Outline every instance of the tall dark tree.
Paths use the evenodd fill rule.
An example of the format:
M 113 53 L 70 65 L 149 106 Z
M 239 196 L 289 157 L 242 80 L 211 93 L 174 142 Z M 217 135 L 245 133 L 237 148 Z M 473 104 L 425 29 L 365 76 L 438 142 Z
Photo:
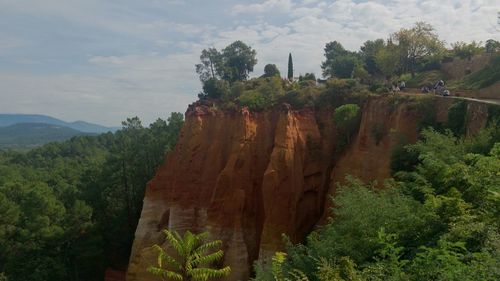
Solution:
M 289 53 L 288 64 L 288 71 L 287 76 L 289 80 L 293 79 L 293 64 L 292 57 L 291 53 Z

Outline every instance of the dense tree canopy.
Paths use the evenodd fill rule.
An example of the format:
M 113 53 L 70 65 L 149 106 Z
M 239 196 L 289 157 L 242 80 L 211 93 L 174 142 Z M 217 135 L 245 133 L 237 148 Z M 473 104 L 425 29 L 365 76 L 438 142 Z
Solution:
M 221 77 L 225 80 L 230 82 L 239 81 L 243 81 L 247 79 L 250 72 L 252 72 L 254 67 L 257 62 L 256 55 L 256 51 L 241 41 L 238 40 L 232 43 L 223 49 L 221 53 L 222 59 L 222 73 Z
M 24 153 L 8 151 L 0 154 L 0 269 L 10 281 L 38 280 L 42 281 L 93 280 L 102 280 L 105 267 L 125 268 L 135 230 L 140 214 L 146 182 L 150 180 L 159 164 L 163 162 L 165 154 L 175 146 L 183 119 L 183 114 L 173 112 L 167 122 L 160 119 L 145 128 L 137 117 L 127 119 L 123 124 L 123 129 L 113 134 L 109 133 L 96 136 L 82 136 L 60 143 L 51 143 Z
M 264 68 L 264 73 L 263 77 L 273 77 L 275 76 L 280 77 L 280 72 L 275 64 L 267 64 Z
M 410 72 L 413 76 L 417 70 L 417 65 L 423 63 L 425 59 L 428 59 L 441 55 L 444 50 L 444 43 L 439 38 L 433 27 L 431 25 L 424 22 L 417 22 L 413 27 L 408 29 L 404 28 L 393 34 L 391 38 L 396 45 L 397 43 L 401 56 L 401 63 L 405 70 Z

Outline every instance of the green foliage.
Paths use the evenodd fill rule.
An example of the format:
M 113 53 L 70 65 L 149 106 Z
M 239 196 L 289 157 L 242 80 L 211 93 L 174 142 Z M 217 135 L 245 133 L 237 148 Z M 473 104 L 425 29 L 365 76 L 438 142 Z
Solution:
M 439 40 L 438 36 L 431 25 L 424 22 L 417 22 L 412 28 L 408 29 L 404 28 L 393 34 L 391 37 L 398 47 L 399 52 L 402 56 L 401 62 L 404 72 L 410 71 L 413 77 L 417 70 L 418 66 L 429 59 L 441 58 L 440 57 L 444 50 L 444 45 L 443 41 Z
M 326 60 L 321 63 L 321 69 L 323 69 L 323 76 L 333 78 L 331 77 L 342 78 L 352 78 L 353 70 L 362 63 L 356 53 L 350 52 L 345 49 L 338 41 L 332 41 L 334 42 L 327 43 L 325 47 L 325 54 Z
M 465 129 L 467 109 L 467 102 L 463 100 L 459 100 L 454 103 L 450 108 L 448 112 L 448 120 L 445 126 L 450 129 L 456 136 L 460 136 L 465 134 Z
M 224 65 L 223 67 L 222 62 L 222 55 L 217 49 L 213 48 L 203 50 L 200 56 L 200 64 L 195 64 L 196 71 L 199 75 L 201 82 L 205 82 L 210 79 L 220 79 Z
M 163 163 L 165 153 L 172 149 L 176 142 L 183 122 L 183 114 L 173 113 L 167 122 L 159 119 L 147 128 L 143 127 L 138 118 L 128 118 L 122 130 L 97 136 L 81 136 L 62 143 L 51 143 L 24 153 L 16 152 L 0 152 L 0 272 L 4 272 L 10 281 L 39 280 L 65 280 L 101 280 L 107 266 L 124 269 L 128 261 L 133 237 L 140 214 L 145 184 L 150 180 L 159 164 Z
M 467 59 L 469 60 L 475 55 L 483 52 L 484 48 L 481 46 L 481 42 L 472 41 L 471 43 L 467 43 L 462 41 L 458 42 L 456 42 L 451 44 L 452 48 L 452 54 L 463 59 Z
M 280 77 L 280 73 L 276 65 L 274 64 L 267 64 L 264 68 L 264 73 L 263 77 L 276 77 L 274 76 Z
M 287 78 L 290 80 L 294 79 L 293 78 L 293 64 L 291 52 L 290 54 L 289 52 L 288 63 Z
M 256 51 L 241 41 L 238 40 L 225 47 L 221 52 L 214 48 L 204 49 L 200 56 L 201 63 L 195 65 L 196 71 L 199 75 L 201 81 L 204 83 L 210 79 L 215 80 L 221 79 L 229 82 L 242 81 L 247 79 L 250 72 L 252 72 L 254 67 L 257 62 L 256 55 Z
M 419 161 L 418 158 L 418 153 L 406 146 L 408 144 L 406 139 L 400 139 L 398 143 L 391 152 L 391 174 L 395 174 L 399 171 L 412 171 Z
M 424 96 L 420 96 L 416 97 L 409 106 L 410 109 L 415 111 L 419 116 L 419 120 L 417 126 L 419 131 L 424 128 L 431 127 L 435 127 L 438 125 L 436 121 L 437 110 L 436 107 L 436 97 L 432 95 L 426 95 Z
M 303 75 L 300 75 L 299 77 L 299 81 L 316 81 L 316 78 L 314 73 L 307 73 Z
M 408 82 L 406 83 L 408 87 L 416 88 L 420 88 L 424 86 L 428 86 L 432 87 L 435 83 L 437 81 L 442 80 L 445 75 L 442 71 L 437 70 L 433 70 L 429 71 L 421 72 L 415 75 L 416 76 L 410 79 L 406 81 Z
M 255 89 L 250 90 L 246 90 L 238 97 L 238 101 L 241 106 L 247 106 L 250 110 L 257 111 L 265 109 L 276 105 L 279 100 L 285 95 L 284 91 L 283 84 L 280 77 L 273 77 L 269 78 L 265 78 L 255 79 L 256 84 Z
M 322 62 L 321 66 L 323 70 L 323 76 L 327 77 L 346 78 L 351 78 L 354 70 L 361 62 L 357 55 L 344 49 L 342 45 L 338 41 L 334 41 L 326 44 L 325 49 L 325 54 L 326 60 Z
M 456 86 L 457 88 L 475 90 L 484 88 L 492 85 L 498 81 L 500 81 L 500 55 L 496 55 L 484 68 L 478 71 L 472 73 L 463 78 Z
M 356 85 L 356 81 L 353 79 L 329 79 L 327 82 L 327 86 L 326 86 L 328 94 L 335 95 L 346 95 L 352 92 L 354 89 Z
M 171 232 L 168 230 L 163 230 L 170 247 L 175 251 L 176 256 L 168 255 L 167 250 L 156 244 L 152 247 L 158 252 L 157 264 L 148 268 L 149 272 L 159 277 L 163 280 L 173 280 L 184 281 L 182 280 L 204 281 L 222 278 L 230 274 L 230 267 L 218 268 L 213 268 L 209 266 L 215 262 L 220 261 L 223 257 L 223 251 L 219 249 L 222 245 L 222 241 L 218 240 L 207 242 L 208 233 L 194 234 L 187 230 L 182 237 L 178 232 Z
M 342 151 L 349 143 L 350 145 L 351 137 L 355 132 L 356 133 L 359 127 L 360 119 L 360 107 L 355 104 L 345 104 L 335 109 L 333 119 L 336 129 L 337 151 Z
M 485 49 L 486 53 L 495 53 L 500 51 L 500 42 L 497 41 L 493 39 L 490 39 L 486 41 L 485 45 Z
M 237 40 L 226 47 L 222 50 L 222 65 L 223 65 L 221 78 L 225 80 L 230 82 L 239 81 L 243 81 L 247 79 L 250 72 L 252 72 L 254 67 L 257 62 L 256 55 L 256 51 L 241 41 Z
M 348 178 L 345 184 L 337 187 L 333 203 L 332 215 L 327 224 L 310 234 L 305 245 L 293 245 L 288 241 L 286 260 L 280 262 L 281 273 L 289 280 L 292 272 L 300 272 L 310 280 L 375 280 L 379 281 L 386 280 L 498 280 L 500 276 L 499 226 L 500 202 L 500 144 L 495 136 L 500 132 L 494 123 L 475 138 L 466 140 L 453 135 L 451 131 L 440 133 L 430 129 L 423 130 L 421 139 L 414 145 L 401 146 L 419 160 L 403 170 L 394 170 L 395 178 L 387 181 L 384 189 L 378 189 L 353 178 Z M 262 276 L 269 276 L 269 269 L 261 268 L 257 273 L 257 281 Z
M 361 45 L 360 49 L 361 57 L 363 58 L 364 66 L 364 67 L 368 73 L 372 75 L 377 74 L 381 72 L 377 65 L 376 61 L 376 57 L 377 53 L 385 47 L 385 43 L 383 39 L 378 39 L 373 41 L 369 40 L 364 42 L 362 47 Z
M 228 95 L 230 91 L 230 87 L 228 82 L 224 80 L 219 80 L 211 78 L 210 78 L 203 83 L 203 96 L 216 99 L 224 97 Z
M 375 53 L 374 57 L 375 65 L 386 78 L 389 78 L 396 74 L 401 67 L 399 50 L 397 46 L 389 43 L 386 47 L 380 49 Z

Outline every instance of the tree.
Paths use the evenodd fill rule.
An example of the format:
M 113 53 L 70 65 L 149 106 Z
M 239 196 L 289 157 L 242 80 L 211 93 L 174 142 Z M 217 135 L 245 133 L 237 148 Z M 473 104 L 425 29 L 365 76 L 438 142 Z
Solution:
M 385 77 L 389 80 L 396 72 L 400 67 L 399 60 L 399 56 L 397 47 L 389 43 L 387 47 L 380 49 L 375 56 L 375 62 L 378 68 Z
M 273 77 L 275 76 L 280 77 L 280 73 L 276 65 L 274 64 L 267 64 L 264 68 L 264 73 L 263 77 Z
M 230 89 L 229 83 L 228 81 L 211 78 L 209 79 L 203 83 L 203 92 L 204 96 L 217 99 L 225 96 L 229 93 Z
M 164 233 L 169 244 L 176 253 L 177 259 L 169 254 L 159 245 L 156 244 L 152 247 L 158 251 L 157 265 L 148 267 L 148 271 L 164 280 L 193 281 L 203 281 L 225 277 L 231 272 L 228 266 L 221 268 L 214 268 L 208 267 L 213 263 L 219 261 L 223 258 L 223 251 L 219 249 L 211 253 L 206 253 L 212 249 L 216 249 L 221 247 L 222 241 L 218 240 L 206 242 L 209 233 L 194 234 L 187 230 L 182 237 L 178 232 L 171 232 L 165 229 Z
M 252 72 L 254 67 L 257 62 L 256 55 L 256 51 L 241 41 L 237 40 L 226 47 L 222 50 L 222 60 L 221 75 L 224 80 L 231 82 L 239 81 L 243 81 L 247 79 L 250 72 Z
M 196 71 L 199 75 L 200 81 L 204 82 L 210 79 L 215 79 L 220 77 L 221 67 L 222 67 L 221 62 L 221 55 L 219 51 L 215 48 L 203 49 L 201 56 L 200 54 L 200 59 L 201 63 L 195 65 Z
M 316 81 L 316 78 L 314 73 L 305 73 L 304 75 L 300 75 L 299 77 L 299 81 Z
M 366 70 L 371 75 L 379 73 L 380 71 L 377 66 L 375 59 L 376 55 L 379 51 L 385 47 L 385 43 L 383 39 L 377 39 L 373 41 L 369 40 L 364 42 L 360 49 L 360 53 L 364 63 L 364 66 Z
M 500 42 L 493 39 L 490 39 L 486 41 L 485 46 L 485 51 L 488 53 L 492 53 L 499 52 L 500 50 Z
M 291 53 L 289 53 L 288 64 L 288 69 L 287 78 L 290 80 L 294 79 L 293 78 L 293 64 L 292 57 Z
M 477 54 L 481 53 L 484 49 L 485 48 L 481 47 L 481 42 L 472 41 L 471 43 L 466 43 L 461 41 L 459 42 L 452 43 L 453 53 L 454 55 L 459 57 L 463 59 L 466 59 L 471 60 L 472 57 Z
M 335 109 L 333 119 L 337 131 L 337 135 L 338 141 L 337 146 L 339 150 L 343 148 L 350 143 L 350 138 L 357 130 L 359 125 L 360 119 L 360 107 L 355 104 L 345 104 Z
M 413 78 L 415 75 L 417 65 L 421 63 L 426 59 L 439 55 L 444 49 L 444 43 L 439 39 L 432 26 L 424 22 L 417 22 L 414 27 L 407 29 L 404 28 L 393 34 L 390 38 L 395 42 L 396 42 L 400 51 L 402 62 L 405 69 L 411 72 Z
M 321 67 L 323 70 L 323 76 L 327 77 L 348 78 L 352 76 L 353 71 L 358 64 L 360 64 L 359 58 L 357 57 L 355 53 L 345 50 L 341 44 L 337 41 L 333 41 L 326 44 L 325 49 L 324 48 L 326 60 L 322 63 Z

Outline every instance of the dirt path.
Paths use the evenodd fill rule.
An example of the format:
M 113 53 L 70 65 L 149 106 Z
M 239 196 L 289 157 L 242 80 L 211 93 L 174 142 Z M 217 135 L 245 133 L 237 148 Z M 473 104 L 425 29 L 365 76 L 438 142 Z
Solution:
M 465 97 L 453 96 L 454 95 L 445 97 L 439 95 L 435 95 L 438 97 L 443 98 L 449 98 L 466 100 L 479 102 L 491 104 L 500 105 L 500 100 L 498 99 L 482 99 Z M 418 89 L 408 88 L 405 91 L 397 93 L 400 94 L 409 95 L 413 96 L 420 95 L 434 95 L 430 93 L 421 93 Z

